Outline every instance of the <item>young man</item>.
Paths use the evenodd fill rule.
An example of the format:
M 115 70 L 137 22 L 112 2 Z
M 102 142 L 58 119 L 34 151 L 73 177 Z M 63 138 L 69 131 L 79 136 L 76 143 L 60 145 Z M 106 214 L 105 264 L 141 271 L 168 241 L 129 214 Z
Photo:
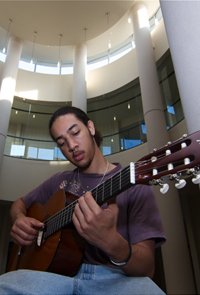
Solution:
M 78 200 L 73 213 L 72 220 L 77 231 L 86 241 L 86 245 L 81 266 L 76 276 L 72 278 L 46 272 L 20 270 L 8 273 L 0 277 L 0 294 L 52 294 L 155 294 L 165 294 L 150 280 L 154 273 L 154 249 L 165 241 L 165 237 L 154 195 L 151 188 L 141 185 L 133 186 L 117 196 L 115 202 L 108 202 L 100 207 L 93 198 L 91 191 L 123 168 L 118 163 L 111 164 L 104 158 L 98 146 L 101 142 L 101 138 L 95 128 L 93 123 L 82 110 L 72 107 L 64 107 L 55 112 L 50 121 L 49 127 L 51 136 L 58 145 L 66 158 L 77 167 L 73 172 L 68 171 L 56 174 L 22 198 L 15 201 L 11 209 L 11 217 L 13 224 L 11 235 L 14 242 L 22 246 L 31 245 L 36 238 L 39 228 L 44 224 L 40 221 L 26 216 L 28 208 L 35 202 L 45 204 L 48 200 L 58 189 L 63 189 L 77 196 Z

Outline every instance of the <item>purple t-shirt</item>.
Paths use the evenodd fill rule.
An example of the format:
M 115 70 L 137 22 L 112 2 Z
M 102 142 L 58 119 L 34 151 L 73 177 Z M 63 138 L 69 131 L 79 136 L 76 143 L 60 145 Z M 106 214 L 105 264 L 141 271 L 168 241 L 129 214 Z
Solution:
M 164 243 L 166 239 L 156 201 L 152 188 L 145 185 L 135 185 L 117 196 L 117 203 L 119 211 L 117 226 L 118 231 L 126 240 L 130 239 L 131 245 L 148 239 L 155 239 L 156 247 L 158 247 Z M 91 190 L 98 185 L 101 180 L 103 175 L 99 174 L 81 173 L 78 176 L 77 169 L 73 171 L 66 171 L 55 174 L 38 187 L 29 193 L 23 198 L 26 205 L 28 207 L 35 202 L 39 202 L 44 205 L 58 189 L 62 189 L 78 197 L 82 196 L 86 190 Z M 100 264 L 107 265 L 114 267 L 109 261 L 109 260 L 105 253 L 98 248 L 86 243 L 86 245 L 83 262 L 97 265 Z M 122 165 L 114 163 L 117 166 L 104 177 L 103 182 L 122 169 Z M 105 203 L 102 207 L 106 207 Z

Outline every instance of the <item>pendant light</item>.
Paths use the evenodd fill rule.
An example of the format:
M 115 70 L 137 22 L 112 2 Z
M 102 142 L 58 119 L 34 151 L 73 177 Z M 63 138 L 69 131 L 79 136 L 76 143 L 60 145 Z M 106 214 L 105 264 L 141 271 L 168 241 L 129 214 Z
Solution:
M 7 41 L 9 33 L 10 27 L 10 25 L 12 21 L 13 20 L 9 19 L 9 23 L 6 37 L 5 44 L 5 45 L 2 51 L 4 53 L 6 53 L 7 49 L 7 46 L 6 48 L 7 44 Z
M 36 30 L 34 33 L 33 47 L 32 50 L 32 55 L 30 63 L 33 64 L 34 48 L 35 48 L 35 41 L 37 34 Z

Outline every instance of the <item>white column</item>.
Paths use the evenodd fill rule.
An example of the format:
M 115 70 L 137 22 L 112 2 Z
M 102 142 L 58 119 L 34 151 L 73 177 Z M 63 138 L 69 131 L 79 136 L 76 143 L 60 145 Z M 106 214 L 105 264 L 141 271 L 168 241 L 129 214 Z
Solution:
M 186 122 L 188 129 L 188 133 L 192 133 L 200 129 L 200 117 L 199 113 L 200 107 L 200 56 L 199 52 L 200 46 L 199 30 L 200 26 L 200 19 L 199 15 L 200 7 L 200 1 L 161 1 L 160 2 L 161 7 L 166 30 L 171 53 L 177 80 Z
M 1 168 L 3 157 L 6 139 L 9 122 L 11 110 L 14 94 L 18 69 L 18 65 L 21 53 L 22 47 L 22 40 L 12 35 L 9 40 L 6 59 L 2 75 L 0 93 L 0 168 Z
M 75 46 L 74 51 L 74 63 L 73 84 L 73 90 L 72 105 L 81 109 L 86 112 L 87 112 L 87 49 L 86 44 L 80 44 Z
M 151 37 L 149 26 L 147 10 L 142 3 L 137 3 L 131 10 L 132 21 L 135 40 L 139 74 L 142 98 L 147 135 L 148 145 L 151 152 L 154 148 L 158 148 L 165 145 L 169 140 L 162 102 L 161 94 L 158 79 Z M 165 231 L 167 238 L 167 242 L 162 246 L 163 262 L 166 282 L 167 292 L 169 294 L 193 294 L 194 289 L 189 255 L 183 221 L 178 192 L 174 187 L 174 183 L 172 183 L 167 194 L 163 196 L 159 191 L 158 187 L 155 188 L 155 192 Z
M 142 3 L 137 3 L 139 4 L 134 5 L 131 11 L 131 14 L 135 41 L 138 66 L 141 90 L 145 122 L 146 126 L 149 150 L 151 151 L 155 148 L 161 147 L 169 141 L 164 112 L 161 95 L 158 78 L 153 49 L 149 26 L 148 14 L 146 8 Z

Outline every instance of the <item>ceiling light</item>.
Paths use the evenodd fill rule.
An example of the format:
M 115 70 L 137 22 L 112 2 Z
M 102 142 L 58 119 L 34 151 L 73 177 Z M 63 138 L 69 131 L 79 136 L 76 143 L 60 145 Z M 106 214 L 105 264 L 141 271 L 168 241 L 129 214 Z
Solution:
M 60 59 L 60 52 L 61 42 L 62 34 L 60 34 L 59 37 L 59 49 L 58 62 L 57 66 L 60 67 L 61 66 Z
M 129 15 L 128 20 L 129 25 L 131 23 L 131 19 Z
M 114 116 L 114 121 L 116 121 L 116 116 Z
M 30 63 L 33 64 L 33 57 L 34 53 L 35 41 L 37 33 L 38 32 L 34 32 L 34 37 L 33 44 L 32 53 L 32 57 Z
M 129 102 L 128 105 L 128 109 L 132 108 L 131 107 Z
M 6 46 L 9 32 L 10 28 L 10 25 L 12 21 L 13 20 L 9 19 L 9 23 L 6 37 L 5 44 L 5 45 L 2 52 L 5 53 L 6 53 L 7 49 Z

